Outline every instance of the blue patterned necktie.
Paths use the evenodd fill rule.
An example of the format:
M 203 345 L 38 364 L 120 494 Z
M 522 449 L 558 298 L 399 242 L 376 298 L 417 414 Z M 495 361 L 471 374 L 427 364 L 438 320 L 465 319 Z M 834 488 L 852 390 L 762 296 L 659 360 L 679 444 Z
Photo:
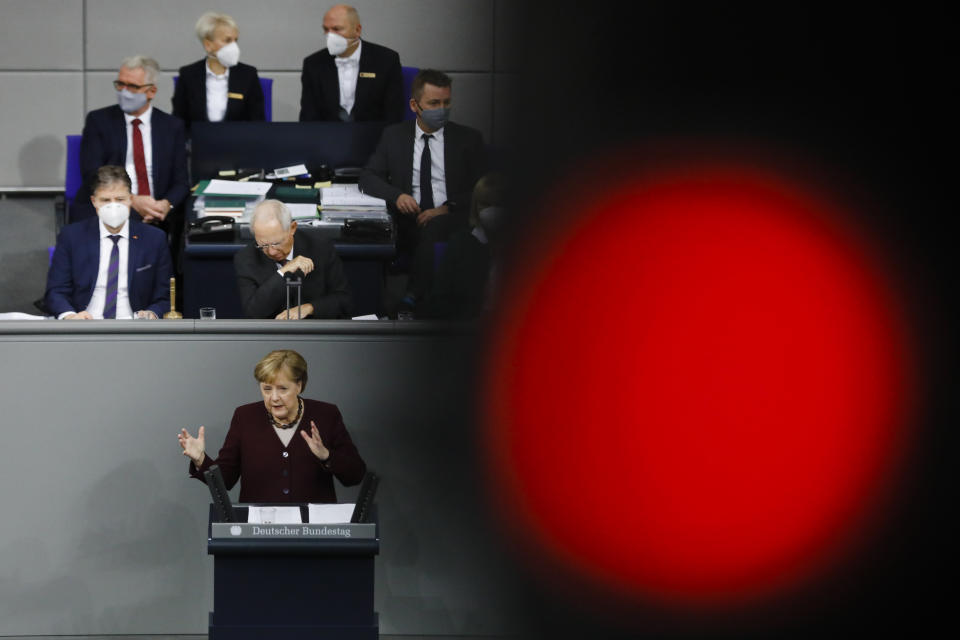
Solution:
M 118 243 L 121 237 L 120 235 L 110 235 L 109 238 L 113 241 L 114 245 L 111 250 L 108 266 L 106 293 L 105 303 L 103 317 L 106 319 L 112 319 L 116 317 L 116 311 L 118 292 L 119 260 L 119 252 Z

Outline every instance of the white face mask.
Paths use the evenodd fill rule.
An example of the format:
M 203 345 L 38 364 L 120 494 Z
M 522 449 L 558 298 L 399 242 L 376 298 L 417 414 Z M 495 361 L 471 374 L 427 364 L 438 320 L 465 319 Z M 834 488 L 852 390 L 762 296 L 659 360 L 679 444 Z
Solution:
M 486 207 L 478 211 L 477 215 L 480 226 L 487 231 L 497 230 L 497 229 L 502 221 L 504 211 L 502 207 L 493 206 L 491 207 Z
M 97 210 L 97 214 L 104 224 L 109 227 L 116 228 L 121 227 L 129 217 L 130 211 L 128 205 L 117 202 L 111 202 L 102 206 Z
M 226 67 L 233 67 L 238 63 L 240 55 L 239 45 L 235 42 L 231 42 L 218 50 L 215 55 L 219 62 Z
M 346 50 L 350 44 L 350 40 L 334 32 L 328 32 L 326 35 L 327 45 L 327 49 L 332 56 L 338 56 L 346 51 Z

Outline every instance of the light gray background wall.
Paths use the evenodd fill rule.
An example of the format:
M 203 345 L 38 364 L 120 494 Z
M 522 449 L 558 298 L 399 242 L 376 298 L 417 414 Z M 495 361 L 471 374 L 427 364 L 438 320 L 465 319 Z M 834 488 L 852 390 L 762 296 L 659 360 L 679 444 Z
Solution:
M 113 103 L 116 97 L 110 84 L 123 57 L 139 52 L 156 57 L 164 71 L 155 104 L 169 112 L 173 77 L 179 67 L 202 58 L 202 47 L 192 32 L 196 20 L 206 9 L 230 13 L 239 23 L 242 61 L 257 66 L 262 75 L 274 78 L 273 113 L 276 121 L 296 121 L 299 110 L 301 59 L 324 46 L 321 25 L 324 12 L 335 2 L 310 0 L 222 0 L 205 3 L 189 0 L 0 0 L 0 141 L 0 188 L 35 187 L 62 188 L 65 158 L 65 135 L 81 132 L 86 111 Z M 430 66 L 447 71 L 454 79 L 454 119 L 482 130 L 487 141 L 503 146 L 510 138 L 509 95 L 517 82 L 517 48 L 520 42 L 519 3 L 506 0 L 354 0 L 363 24 L 363 37 L 398 50 L 403 66 Z
M 328 335 L 216 335 L 70 334 L 63 324 L 42 321 L 0 324 L 0 426 L 5 440 L 0 448 L 0 635 L 205 634 L 208 612 L 212 605 L 212 562 L 206 553 L 207 488 L 186 476 L 187 465 L 174 437 L 181 427 L 206 426 L 208 452 L 217 453 L 235 406 L 260 399 L 252 373 L 254 364 L 273 348 L 295 348 L 305 356 L 310 366 L 306 396 L 337 403 L 362 456 L 383 477 L 378 497 L 381 526 L 381 553 L 376 562 L 376 603 L 383 633 L 412 634 L 483 635 L 514 630 L 508 613 L 511 599 L 496 568 L 501 562 L 484 542 L 489 530 L 464 487 L 470 486 L 472 437 L 463 401 L 473 387 L 465 366 L 476 336 Z M 49 333 L 11 333 L 17 327 L 41 326 Z M 340 501 L 351 501 L 357 490 L 338 487 Z M 165 326 L 159 321 L 144 330 Z

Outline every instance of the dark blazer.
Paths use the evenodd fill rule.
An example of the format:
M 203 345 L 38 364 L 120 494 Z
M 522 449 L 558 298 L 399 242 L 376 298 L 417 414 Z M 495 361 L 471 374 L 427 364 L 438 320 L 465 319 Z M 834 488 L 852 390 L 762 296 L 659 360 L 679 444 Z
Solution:
M 406 121 L 385 128 L 376 149 L 368 161 L 359 182 L 363 191 L 375 197 L 384 199 L 393 211 L 397 198 L 402 194 L 412 194 L 414 131 L 417 121 Z M 486 165 L 486 154 L 482 136 L 478 130 L 449 121 L 444 128 L 444 163 L 447 198 L 454 211 L 467 211 L 475 184 L 484 173 Z
M 98 275 L 100 250 L 99 219 L 95 217 L 65 226 L 60 233 L 48 273 L 45 303 L 50 313 L 56 316 L 67 311 L 81 312 L 90 302 Z M 128 265 L 128 295 L 132 311 L 151 309 L 159 318 L 169 310 L 169 280 L 172 274 L 171 260 L 165 234 L 160 230 L 131 218 L 128 222 L 130 226 Z
M 77 192 L 70 214 L 71 223 L 97 215 L 90 201 L 91 186 L 99 168 L 106 164 L 125 166 L 127 147 L 126 126 L 123 111 L 115 105 L 88 112 L 84 126 L 80 154 L 80 161 L 83 183 Z M 151 118 L 151 139 L 153 159 L 153 198 L 166 199 L 176 208 L 182 204 L 189 192 L 184 124 L 181 120 L 154 107 Z
M 352 311 L 352 298 L 342 264 L 333 246 L 329 241 L 298 228 L 294 236 L 294 256 L 302 255 L 314 261 L 314 269 L 303 280 L 301 295 L 303 303 L 311 303 L 314 307 L 313 318 L 349 318 Z M 248 245 L 234 255 L 234 264 L 241 301 L 245 316 L 249 318 L 273 318 L 286 309 L 286 288 L 284 280 L 277 272 L 277 264 L 253 245 Z M 294 297 L 290 305 L 297 303 Z
M 224 117 L 224 121 L 265 121 L 264 97 L 256 68 L 241 62 L 229 69 L 227 110 Z M 208 121 L 206 91 L 206 59 L 179 68 L 179 77 L 172 100 L 174 116 L 183 119 L 188 129 L 192 121 Z M 234 97 L 230 94 L 237 95 L 243 97 Z
M 404 101 L 401 65 L 398 54 L 392 49 L 363 40 L 362 44 L 354 106 L 351 113 L 354 121 L 371 121 L 400 122 L 407 107 Z M 340 95 L 338 72 L 333 58 L 325 47 L 304 59 L 301 79 L 302 85 L 300 121 L 339 121 Z M 365 78 L 364 74 L 374 74 Z
M 315 423 L 325 447 L 331 452 L 330 458 L 322 462 L 312 453 L 300 433 L 295 433 L 288 446 L 284 447 L 271 425 L 263 401 L 247 404 L 236 409 L 222 447 L 216 460 L 206 456 L 199 470 L 190 461 L 189 476 L 203 480 L 202 474 L 215 464 L 220 467 L 226 487 L 230 490 L 242 476 L 239 501 L 250 503 L 333 503 L 337 501 L 333 480 L 334 475 L 345 486 L 358 485 L 366 471 L 366 466 L 347 432 L 338 408 L 334 404 L 304 399 L 304 413 L 296 430 L 310 432 L 311 422 Z

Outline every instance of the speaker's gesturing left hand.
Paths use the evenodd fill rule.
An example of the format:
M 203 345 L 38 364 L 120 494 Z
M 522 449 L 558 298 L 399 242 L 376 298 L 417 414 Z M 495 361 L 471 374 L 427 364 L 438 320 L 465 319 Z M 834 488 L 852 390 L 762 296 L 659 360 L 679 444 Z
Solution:
M 306 430 L 301 430 L 300 432 L 313 454 L 321 461 L 326 461 L 330 456 L 329 450 L 325 447 L 315 423 L 311 420 L 311 427 L 309 436 Z

